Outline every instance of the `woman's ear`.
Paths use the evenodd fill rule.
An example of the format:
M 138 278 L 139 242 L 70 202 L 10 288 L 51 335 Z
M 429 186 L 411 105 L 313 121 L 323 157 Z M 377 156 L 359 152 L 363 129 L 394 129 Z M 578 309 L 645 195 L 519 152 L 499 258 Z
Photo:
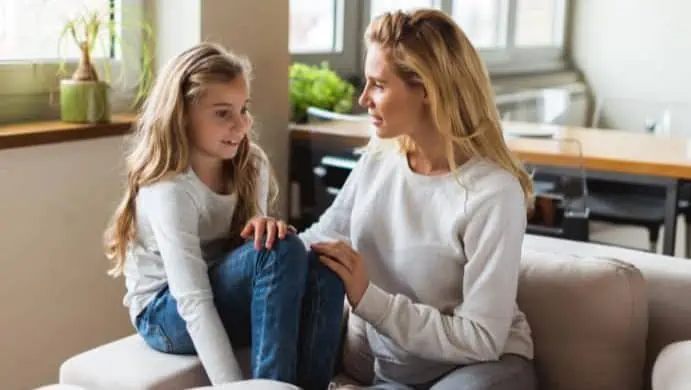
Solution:
M 419 80 L 415 80 L 413 83 L 409 84 L 412 92 L 416 95 L 421 99 L 420 101 L 425 105 L 429 103 L 428 93 L 426 88 L 425 87 Z
M 421 85 L 420 87 L 422 91 L 423 95 L 422 101 L 425 105 L 429 104 L 429 99 L 427 89 L 423 86 Z

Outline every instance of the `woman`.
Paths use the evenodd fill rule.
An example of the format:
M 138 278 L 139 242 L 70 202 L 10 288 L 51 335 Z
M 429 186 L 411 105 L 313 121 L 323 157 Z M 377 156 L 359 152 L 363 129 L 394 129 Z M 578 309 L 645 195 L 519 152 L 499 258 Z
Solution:
M 339 275 L 344 282 L 354 320 L 365 320 L 368 344 L 374 355 L 374 388 L 397 389 L 536 389 L 530 328 L 516 301 L 519 267 L 527 210 L 532 198 L 532 185 L 529 176 L 512 157 L 505 143 L 486 69 L 471 43 L 454 21 L 441 11 L 424 9 L 411 12 L 386 13 L 372 21 L 365 34 L 368 50 L 365 67 L 366 84 L 358 103 L 367 108 L 377 133 L 333 204 L 317 222 L 299 237 L 320 255 L 320 260 Z

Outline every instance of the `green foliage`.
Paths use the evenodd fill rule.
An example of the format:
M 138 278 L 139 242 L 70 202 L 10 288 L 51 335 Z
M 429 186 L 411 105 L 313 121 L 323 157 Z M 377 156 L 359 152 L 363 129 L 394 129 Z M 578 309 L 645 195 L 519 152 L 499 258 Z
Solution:
M 306 120 L 306 109 L 311 106 L 340 113 L 346 113 L 351 111 L 353 106 L 354 86 L 342 78 L 331 69 L 326 62 L 322 62 L 320 66 L 312 66 L 301 63 L 295 63 L 291 65 L 289 73 L 290 89 L 290 98 L 292 109 L 292 121 L 301 122 Z

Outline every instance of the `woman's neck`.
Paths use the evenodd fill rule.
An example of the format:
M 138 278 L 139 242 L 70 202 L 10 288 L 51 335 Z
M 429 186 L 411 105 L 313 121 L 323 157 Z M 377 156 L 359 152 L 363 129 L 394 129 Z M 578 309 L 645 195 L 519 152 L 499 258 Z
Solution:
M 222 170 L 222 160 L 199 153 L 193 152 L 190 155 L 190 164 L 192 169 L 202 182 L 213 191 L 217 193 L 222 194 L 227 191 L 226 184 L 223 179 Z
M 434 175 L 448 173 L 451 169 L 447 154 L 446 145 L 441 135 L 435 132 L 424 132 L 424 136 L 410 136 L 414 144 L 414 149 L 408 155 L 409 165 L 415 172 L 426 175 Z M 456 149 L 454 154 L 457 166 L 463 163 L 469 159 L 464 156 Z

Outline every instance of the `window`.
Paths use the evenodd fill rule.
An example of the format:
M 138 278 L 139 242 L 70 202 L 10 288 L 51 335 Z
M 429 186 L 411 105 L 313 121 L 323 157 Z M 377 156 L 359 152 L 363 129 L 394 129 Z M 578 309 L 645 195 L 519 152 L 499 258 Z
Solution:
M 291 53 L 328 53 L 341 51 L 343 42 L 342 35 L 343 1 L 331 0 L 324 0 L 316 2 L 312 0 L 290 0 L 290 21 L 289 44 Z
M 106 18 L 114 18 L 114 2 L 110 0 L 0 0 L 0 61 L 25 62 L 29 61 L 36 62 L 54 61 L 59 58 L 78 59 L 79 51 L 75 44 L 68 40 L 72 38 L 67 36 L 62 45 L 58 46 L 58 38 L 67 19 L 76 17 L 85 9 L 96 10 Z M 94 58 L 112 57 L 112 47 L 106 28 L 96 45 L 93 55 Z M 29 26 L 40 26 L 40 28 L 34 28 Z
M 438 2 L 434 0 L 371 0 L 370 7 L 370 17 L 371 19 L 385 12 L 401 9 L 406 10 L 425 7 L 430 8 L 439 8 Z
M 358 58 L 360 38 L 357 34 L 359 33 L 359 13 L 361 9 L 360 0 L 290 0 L 289 5 L 290 20 L 289 35 L 289 48 L 293 61 L 316 65 L 326 61 L 332 69 L 341 74 L 350 75 L 357 73 L 360 68 Z
M 567 0 L 408 0 L 404 1 L 384 0 L 370 0 L 370 11 L 369 20 L 384 11 L 422 7 L 433 7 L 443 10 L 452 16 L 478 49 L 492 72 L 515 72 L 523 70 L 537 71 L 550 68 L 562 67 L 564 24 Z
M 452 15 L 479 50 L 489 69 L 494 74 L 502 73 L 533 72 L 565 68 L 563 46 L 566 6 L 567 0 L 454 0 Z
M 537 72 L 563 69 L 565 65 L 563 47 L 564 32 L 568 0 L 334 0 L 328 1 L 290 0 L 291 12 L 291 31 L 290 44 L 293 60 L 316 64 L 326 60 L 332 67 L 345 76 L 362 76 L 364 45 L 363 38 L 364 30 L 373 18 L 387 11 L 428 7 L 440 9 L 452 16 L 479 50 L 491 73 L 495 74 L 504 73 Z
M 68 75 L 76 68 L 79 51 L 69 35 L 59 44 L 59 36 L 67 18 L 83 15 L 85 10 L 98 10 L 105 20 L 115 21 L 117 26 L 129 26 L 118 36 L 124 43 L 123 51 L 116 50 L 117 46 L 105 28 L 98 40 L 92 53 L 100 78 L 107 77 L 102 66 L 105 61 L 109 61 L 113 85 L 111 98 L 115 110 L 128 108 L 135 93 L 134 87 L 141 73 L 139 54 L 144 33 L 138 29 L 144 19 L 143 4 L 146 0 L 0 0 L 0 84 L 2 88 L 0 103 L 0 122 L 6 122 L 54 118 L 58 111 L 57 92 L 59 88 L 58 65 L 64 59 Z
M 504 0 L 455 0 L 453 4 L 452 14 L 454 18 L 477 48 L 485 48 L 502 47 L 506 45 L 506 39 L 507 27 L 506 18 L 508 2 Z
M 563 26 L 564 2 L 552 0 L 517 0 L 516 19 L 516 46 L 523 47 L 546 46 L 560 46 L 563 38 Z

